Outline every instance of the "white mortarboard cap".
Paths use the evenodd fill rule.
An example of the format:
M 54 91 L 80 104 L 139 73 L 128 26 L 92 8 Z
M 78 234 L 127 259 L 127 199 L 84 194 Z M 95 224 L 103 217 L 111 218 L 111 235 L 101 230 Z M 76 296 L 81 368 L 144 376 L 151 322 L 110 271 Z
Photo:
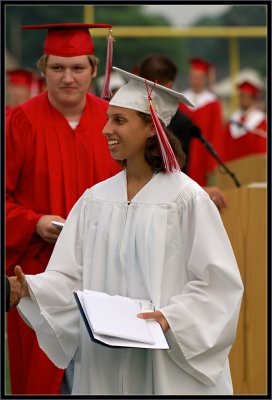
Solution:
M 150 114 L 149 100 L 146 85 L 148 85 L 148 89 L 152 91 L 152 102 L 157 115 L 162 122 L 167 126 L 169 125 L 178 108 L 180 102 L 192 107 L 194 106 L 183 94 L 158 84 L 153 82 L 146 79 L 113 66 L 113 70 L 117 72 L 128 82 L 120 88 L 109 102 L 110 105 L 122 107 L 139 111 L 148 114 Z
M 165 172 L 170 173 L 177 171 L 180 171 L 180 167 L 166 134 L 161 124 L 160 119 L 166 127 L 169 125 L 172 118 L 175 114 L 178 108 L 180 101 L 190 106 L 194 106 L 190 101 L 186 99 L 184 95 L 141 77 L 115 67 L 112 68 L 119 73 L 128 82 L 119 89 L 109 102 L 109 105 L 126 108 L 142 112 L 151 116 L 159 143 Z

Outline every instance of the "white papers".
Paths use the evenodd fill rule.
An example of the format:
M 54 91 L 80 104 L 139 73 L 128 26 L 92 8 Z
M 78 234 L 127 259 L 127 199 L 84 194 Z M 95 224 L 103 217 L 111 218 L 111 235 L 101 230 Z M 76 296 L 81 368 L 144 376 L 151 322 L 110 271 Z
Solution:
M 84 312 L 85 316 L 84 320 L 90 334 L 91 338 L 110 346 L 133 347 L 160 349 L 168 349 L 169 347 L 161 327 L 157 321 L 153 320 L 143 320 L 136 315 L 143 311 L 138 304 L 151 303 L 145 300 L 141 301 L 135 301 L 127 297 L 119 296 L 111 296 L 107 294 L 88 290 L 84 290 L 75 293 L 81 313 Z
M 64 223 L 59 221 L 52 221 L 51 224 L 61 229 L 64 227 Z

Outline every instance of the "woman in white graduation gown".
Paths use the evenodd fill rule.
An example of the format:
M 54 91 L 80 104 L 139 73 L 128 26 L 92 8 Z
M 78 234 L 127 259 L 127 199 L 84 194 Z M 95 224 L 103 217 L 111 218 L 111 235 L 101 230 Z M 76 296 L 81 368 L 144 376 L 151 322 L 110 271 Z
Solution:
M 40 346 L 54 363 L 61 368 L 67 368 L 71 359 L 75 360 L 73 387 L 72 394 L 107 395 L 225 395 L 233 393 L 228 359 L 228 355 L 235 338 L 243 287 L 233 252 L 218 211 L 206 192 L 196 183 L 180 171 L 178 161 L 182 162 L 182 152 L 166 128 L 177 109 L 179 101 L 188 102 L 181 94 L 118 69 L 128 83 L 121 87 L 109 103 L 108 121 L 103 130 L 113 157 L 125 164 L 125 169 L 114 177 L 102 182 L 87 190 L 74 206 L 65 224 L 45 273 L 24 276 L 17 266 L 15 270 L 17 276 L 11 278 L 11 286 L 22 285 L 22 298 L 18 307 L 23 318 L 35 329 Z M 135 299 L 150 299 L 155 306 L 155 313 L 143 313 L 142 318 L 155 318 L 160 322 L 170 346 L 170 350 L 157 350 L 129 348 L 109 348 L 91 341 L 76 304 L 73 291 L 88 289 L 113 295 L 117 294 Z

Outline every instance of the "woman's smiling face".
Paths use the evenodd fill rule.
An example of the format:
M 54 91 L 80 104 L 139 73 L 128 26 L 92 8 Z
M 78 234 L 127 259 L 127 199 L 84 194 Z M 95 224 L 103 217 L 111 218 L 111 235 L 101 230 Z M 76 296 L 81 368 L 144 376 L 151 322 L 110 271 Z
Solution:
M 107 139 L 112 157 L 117 160 L 129 160 L 139 158 L 143 160 L 147 138 L 153 135 L 154 131 L 151 124 L 145 122 L 140 117 L 135 110 L 125 108 L 116 106 L 109 106 L 107 115 L 109 119 L 103 129 L 103 133 Z

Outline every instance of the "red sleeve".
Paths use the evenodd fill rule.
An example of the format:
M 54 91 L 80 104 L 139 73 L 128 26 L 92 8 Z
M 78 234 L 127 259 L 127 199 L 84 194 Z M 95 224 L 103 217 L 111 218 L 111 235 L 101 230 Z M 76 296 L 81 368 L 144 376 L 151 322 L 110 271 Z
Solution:
M 211 122 L 210 126 L 211 136 L 210 140 L 220 159 L 222 159 L 223 137 L 224 137 L 223 124 L 222 111 L 221 104 L 219 101 L 215 101 L 212 105 L 211 116 Z M 209 154 L 209 161 L 207 167 L 209 171 L 213 171 L 214 168 L 218 165 L 218 161 L 213 157 Z
M 261 154 L 266 153 L 267 151 L 267 137 L 264 137 L 258 136 L 258 141 L 256 141 L 256 153 Z M 259 124 L 258 129 L 259 129 L 264 132 L 267 132 L 267 121 L 266 119 L 262 119 L 264 120 Z
M 25 118 L 23 112 L 18 108 L 13 111 L 6 126 L 6 265 L 7 269 L 14 265 L 20 256 L 22 255 L 36 230 L 36 226 L 37 222 L 43 214 L 37 214 L 27 206 L 27 201 L 32 202 L 23 197 L 24 190 L 21 183 L 25 173 L 25 169 L 29 167 L 26 161 L 26 154 L 29 154 L 28 147 L 33 144 L 31 141 L 31 126 Z M 32 187 L 29 186 L 28 197 L 31 198 Z
M 267 138 L 259 136 L 256 134 L 248 132 L 244 135 L 238 138 L 234 139 L 230 132 L 230 127 L 228 123 L 225 128 L 224 135 L 223 144 L 222 157 L 223 161 L 227 162 L 255 154 L 266 154 L 267 150 Z M 258 125 L 258 129 L 262 130 L 266 132 L 267 128 L 266 120 L 264 120 Z

